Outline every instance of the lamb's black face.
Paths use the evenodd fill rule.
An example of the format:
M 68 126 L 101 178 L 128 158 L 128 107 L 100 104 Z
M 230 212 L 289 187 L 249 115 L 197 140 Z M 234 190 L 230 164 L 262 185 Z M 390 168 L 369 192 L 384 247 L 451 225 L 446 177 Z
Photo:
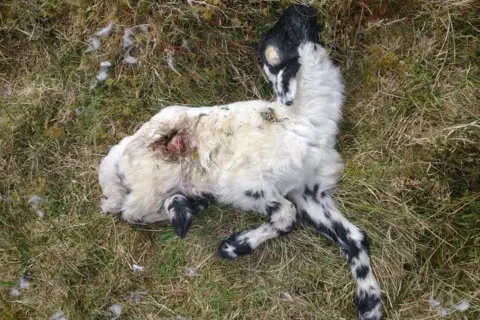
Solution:
M 275 25 L 264 34 L 259 50 L 263 65 L 263 70 L 271 82 L 279 102 L 286 105 L 292 105 L 296 92 L 296 75 L 300 67 L 298 51 L 298 47 L 303 43 L 308 41 L 315 42 L 319 42 L 317 27 L 316 12 L 314 8 L 310 6 L 300 5 L 291 5 L 285 11 Z

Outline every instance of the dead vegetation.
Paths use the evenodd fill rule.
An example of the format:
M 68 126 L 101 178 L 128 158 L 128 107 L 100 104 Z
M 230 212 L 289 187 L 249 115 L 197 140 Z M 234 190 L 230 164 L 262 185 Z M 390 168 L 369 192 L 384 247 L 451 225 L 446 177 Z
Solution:
M 259 248 L 253 255 L 232 262 L 220 260 L 215 253 L 220 240 L 234 230 L 257 225 L 260 218 L 224 207 L 213 207 L 199 216 L 186 239 L 178 240 L 170 226 L 135 227 L 100 214 L 96 171 L 100 158 L 116 143 L 164 106 L 173 104 L 210 105 L 254 98 L 272 99 L 272 93 L 258 66 L 255 46 L 263 30 L 278 17 L 287 2 L 235 1 L 216 0 L 177 2 L 159 1 L 5 1 L 0 4 L 0 240 L 1 285 L 0 310 L 3 319 L 50 318 L 58 309 L 70 319 L 99 319 L 118 309 L 112 305 L 120 304 L 123 319 L 174 319 L 178 316 L 195 319 L 353 319 L 353 282 L 336 247 L 310 230 L 300 227 L 287 238 L 279 238 Z M 431 319 L 439 317 L 440 307 L 432 308 L 432 297 L 449 312 L 448 319 L 477 319 L 480 315 L 480 36 L 480 6 L 474 0 L 370 1 L 323 0 L 315 3 L 325 27 L 321 37 L 345 73 L 347 97 L 339 146 L 348 166 L 336 196 L 345 214 L 370 234 L 374 267 L 384 293 L 386 319 Z M 113 21 L 111 34 L 101 37 L 100 49 L 86 53 L 90 36 Z M 124 29 L 133 27 L 133 44 L 128 52 L 138 63 L 125 63 Z M 17 296 L 8 295 L 25 272 L 32 277 L 30 286 Z M 101 61 L 111 61 L 107 79 L 92 87 Z M 448 308 L 464 298 L 471 306 L 464 312 Z M 44 198 L 33 209 L 28 202 L 33 194 Z M 133 264 L 144 266 L 146 270 L 133 273 Z M 226 213 L 235 218 L 222 219 Z

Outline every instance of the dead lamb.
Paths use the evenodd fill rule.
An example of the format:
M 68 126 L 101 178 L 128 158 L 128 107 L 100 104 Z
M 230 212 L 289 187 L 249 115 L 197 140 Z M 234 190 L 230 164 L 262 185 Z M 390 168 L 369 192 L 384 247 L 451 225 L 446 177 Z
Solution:
M 103 192 L 102 208 L 104 212 L 120 213 L 125 220 L 132 223 L 150 223 L 169 219 L 180 237 L 185 236 L 195 214 L 201 207 L 200 199 L 212 194 L 218 202 L 232 205 L 242 210 L 259 212 L 266 217 L 266 222 L 256 229 L 236 232 L 222 242 L 218 248 L 220 256 L 232 259 L 250 252 L 269 239 L 288 234 L 297 220 L 308 223 L 339 246 L 345 255 L 357 284 L 355 302 L 360 319 L 381 319 L 381 291 L 372 271 L 366 234 L 345 218 L 336 207 L 331 195 L 343 169 L 343 162 L 335 147 L 344 89 L 339 69 L 334 66 L 327 52 L 319 43 L 314 8 L 295 5 L 289 7 L 281 18 L 266 34 L 260 47 L 265 73 L 273 84 L 278 101 L 244 101 L 221 106 L 192 108 L 181 106 L 165 107 L 133 135 L 125 138 L 102 160 L 99 170 L 99 179 Z

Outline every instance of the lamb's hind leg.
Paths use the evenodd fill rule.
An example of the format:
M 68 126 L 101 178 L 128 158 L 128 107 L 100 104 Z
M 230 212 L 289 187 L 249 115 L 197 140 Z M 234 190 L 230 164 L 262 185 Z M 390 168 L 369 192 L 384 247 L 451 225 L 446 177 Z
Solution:
M 122 219 L 133 224 L 146 224 L 168 220 L 168 216 L 163 211 L 163 199 L 156 194 L 150 194 L 146 192 L 141 192 L 137 189 L 133 189 L 128 195 L 122 207 L 121 212 Z
M 382 308 L 380 288 L 373 273 L 371 265 L 368 242 L 366 234 L 350 222 L 340 213 L 330 195 L 322 189 L 317 182 L 307 186 L 302 190 L 296 193 L 289 194 L 288 198 L 292 200 L 297 207 L 298 218 L 303 221 L 311 225 L 319 232 L 336 243 L 341 249 L 348 261 L 351 272 L 357 284 L 355 302 L 360 319 L 365 320 L 380 320 L 382 317 Z
M 218 248 L 219 254 L 222 258 L 234 259 L 240 255 L 248 254 L 262 243 L 269 239 L 279 236 L 287 234 L 291 231 L 296 218 L 295 208 L 293 204 L 283 197 L 277 200 L 256 199 L 255 201 L 262 202 L 260 205 L 261 211 L 266 215 L 268 222 L 253 230 L 245 230 L 240 232 L 236 232 L 222 242 Z

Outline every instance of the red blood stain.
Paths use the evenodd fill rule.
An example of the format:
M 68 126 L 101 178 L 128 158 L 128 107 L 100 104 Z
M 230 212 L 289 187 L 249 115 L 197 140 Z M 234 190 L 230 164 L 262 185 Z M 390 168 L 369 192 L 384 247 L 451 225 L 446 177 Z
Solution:
M 180 134 L 176 134 L 167 145 L 167 151 L 170 153 L 180 153 L 184 151 L 185 149 L 185 144 L 183 136 Z

